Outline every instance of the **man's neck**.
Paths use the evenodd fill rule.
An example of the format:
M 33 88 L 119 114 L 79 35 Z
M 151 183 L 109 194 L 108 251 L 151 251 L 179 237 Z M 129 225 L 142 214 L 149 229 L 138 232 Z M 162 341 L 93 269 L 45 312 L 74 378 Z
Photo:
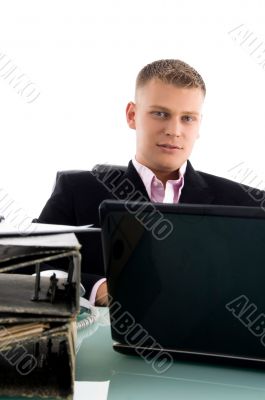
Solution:
M 153 169 L 152 170 L 152 171 L 159 180 L 163 183 L 164 187 L 166 186 L 166 182 L 169 180 L 175 180 L 179 179 L 179 170 L 173 171 L 171 172 L 157 171 Z

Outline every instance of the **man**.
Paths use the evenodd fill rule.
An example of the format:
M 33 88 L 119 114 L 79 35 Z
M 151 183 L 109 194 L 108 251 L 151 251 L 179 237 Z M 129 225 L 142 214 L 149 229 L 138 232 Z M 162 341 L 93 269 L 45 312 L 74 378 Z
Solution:
M 119 199 L 126 200 L 130 195 L 133 199 L 157 202 L 259 206 L 253 195 L 254 189 L 239 184 L 226 179 L 195 171 L 188 160 L 195 142 L 198 138 L 202 115 L 202 108 L 206 91 L 204 81 L 197 71 L 187 64 L 179 60 L 159 60 L 147 65 L 139 72 L 136 82 L 135 101 L 128 104 L 126 110 L 128 126 L 136 132 L 136 158 L 130 162 L 127 169 L 122 172 L 118 170 L 106 171 L 94 170 L 61 175 L 51 196 L 38 219 L 38 222 L 77 225 L 92 224 L 99 226 L 98 206 L 105 199 Z M 95 304 L 104 305 L 107 301 L 107 289 L 104 274 L 100 235 L 89 235 L 79 234 L 78 238 L 82 246 L 82 281 Z

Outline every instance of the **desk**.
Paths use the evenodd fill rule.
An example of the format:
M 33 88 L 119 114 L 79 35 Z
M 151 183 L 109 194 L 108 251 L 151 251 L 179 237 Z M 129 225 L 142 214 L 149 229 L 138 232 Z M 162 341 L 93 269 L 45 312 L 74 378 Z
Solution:
M 98 322 L 78 333 L 78 344 L 76 377 L 75 400 L 171 400 L 176 399 L 195 400 L 231 400 L 257 400 L 265 399 L 265 371 L 252 369 L 236 368 L 205 364 L 175 361 L 165 373 L 159 375 L 153 370 L 152 366 L 139 357 L 119 354 L 113 350 L 107 309 L 101 309 Z M 11 400 L 11 398 L 5 398 L 5 400 Z
M 227 400 L 234 399 L 247 400 L 265 399 L 265 370 L 248 369 L 177 361 L 163 374 L 159 375 L 140 357 L 124 355 L 113 351 L 109 324 L 103 323 L 108 317 L 106 309 L 101 309 L 102 322 L 97 323 L 86 331 L 89 336 L 83 339 L 77 355 L 77 362 L 76 381 L 87 381 L 83 388 L 77 386 L 76 397 L 78 394 L 78 400 L 84 399 L 109 400 L 146 400 L 150 399 L 155 400 L 187 399 L 205 400 L 209 399 L 214 400 L 223 399 Z M 101 388 L 94 383 L 102 381 L 102 391 L 95 392 Z M 86 397 L 82 396 L 86 391 Z

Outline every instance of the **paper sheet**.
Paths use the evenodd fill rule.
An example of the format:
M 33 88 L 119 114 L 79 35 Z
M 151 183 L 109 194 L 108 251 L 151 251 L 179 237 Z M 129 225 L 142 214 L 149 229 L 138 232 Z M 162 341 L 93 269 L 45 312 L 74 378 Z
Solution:
M 0 236 L 11 236 L 26 235 L 24 236 L 31 235 L 41 235 L 48 234 L 65 233 L 72 232 L 76 233 L 81 232 L 90 232 L 100 231 L 100 228 L 93 228 L 92 225 L 76 226 L 64 225 L 44 224 L 36 223 L 32 223 L 23 229 L 19 229 L 19 227 L 14 226 L 4 221 L 0 223 Z

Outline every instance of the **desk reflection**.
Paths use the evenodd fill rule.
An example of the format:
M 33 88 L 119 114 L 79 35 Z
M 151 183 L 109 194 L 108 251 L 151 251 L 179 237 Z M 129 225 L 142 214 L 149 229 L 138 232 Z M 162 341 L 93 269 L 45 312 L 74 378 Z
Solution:
M 80 381 L 109 383 L 107 400 L 118 400 L 131 399 L 144 400 L 149 399 L 169 400 L 178 398 L 185 399 L 225 399 L 249 399 L 253 400 L 265 398 L 265 386 L 264 371 L 252 368 L 220 366 L 215 364 L 181 361 L 175 361 L 171 367 L 163 374 L 159 374 L 154 371 L 152 366 L 139 357 L 120 354 L 112 350 L 112 343 L 106 310 L 101 310 L 103 320 L 83 332 L 83 338 L 77 356 L 76 380 Z M 89 384 L 86 389 L 89 396 Z

